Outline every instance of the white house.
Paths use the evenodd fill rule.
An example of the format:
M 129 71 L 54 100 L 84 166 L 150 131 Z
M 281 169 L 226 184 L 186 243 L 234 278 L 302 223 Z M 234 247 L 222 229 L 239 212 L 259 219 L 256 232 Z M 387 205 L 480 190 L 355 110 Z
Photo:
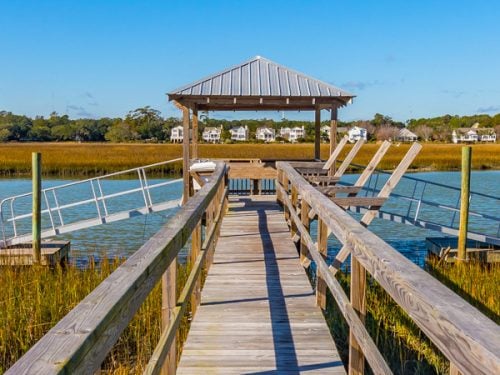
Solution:
M 347 131 L 348 137 L 348 142 L 353 143 L 361 139 L 365 140 L 366 142 L 367 138 L 367 129 L 355 126 L 351 128 Z
M 262 140 L 266 142 L 274 142 L 275 140 L 275 130 L 271 128 L 267 127 L 260 127 L 256 129 L 256 136 L 257 140 Z
M 238 141 L 247 141 L 248 139 L 249 132 L 248 130 L 248 126 L 244 125 L 246 126 L 241 126 L 230 129 L 231 136 L 231 140 Z
M 320 130 L 321 137 L 323 137 L 329 139 L 330 135 L 330 126 L 325 125 L 321 127 Z
M 203 140 L 207 142 L 214 143 L 218 143 L 221 141 L 222 125 L 219 127 L 206 127 L 203 132 L 202 135 Z
M 481 128 L 476 130 L 478 136 L 478 140 L 482 142 L 496 142 L 496 138 L 497 139 L 495 130 L 492 128 Z
M 465 142 L 463 143 L 470 142 L 477 142 L 478 140 L 478 135 L 475 129 L 469 128 L 459 128 L 452 131 L 452 142 L 456 144 L 456 143 Z
M 400 129 L 397 139 L 400 141 L 405 142 L 414 142 L 418 140 L 418 136 L 414 133 L 410 131 L 410 130 L 406 128 L 401 128 L 403 129 Z
M 183 127 L 181 126 L 177 126 L 171 129 L 170 141 L 175 143 L 182 142 L 183 140 Z
M 299 138 L 303 138 L 305 137 L 305 133 L 304 126 L 300 127 L 295 127 L 291 128 L 287 127 L 283 128 L 280 129 L 280 136 L 284 138 L 293 143 L 296 142 Z

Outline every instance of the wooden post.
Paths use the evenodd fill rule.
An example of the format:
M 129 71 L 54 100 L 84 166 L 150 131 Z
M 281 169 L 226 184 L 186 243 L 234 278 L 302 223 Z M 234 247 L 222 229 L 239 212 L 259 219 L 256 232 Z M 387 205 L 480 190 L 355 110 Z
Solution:
M 351 255 L 351 282 L 350 293 L 351 305 L 358 314 L 362 322 L 365 323 L 366 309 L 366 272 L 363 267 L 353 255 Z M 359 375 L 364 374 L 364 368 L 365 358 L 361 348 L 351 330 L 349 337 L 349 367 L 348 365 L 349 375 Z
M 320 132 L 321 118 L 321 111 L 319 107 L 316 107 L 315 112 L 315 142 L 314 153 L 314 157 L 316 160 L 320 160 L 321 156 L 320 155 L 320 144 L 321 136 Z
M 310 225 L 310 220 L 309 215 L 310 207 L 308 203 L 306 202 L 304 198 L 302 198 L 301 203 L 301 222 L 307 231 L 309 231 Z M 305 241 L 304 240 L 305 236 L 301 234 L 300 253 L 300 258 L 301 264 L 305 264 L 307 257 L 308 252 L 308 248 Z
M 162 331 L 165 331 L 168 327 L 170 323 L 174 318 L 174 310 L 176 306 L 176 286 L 177 264 L 176 257 L 171 263 L 162 277 Z M 176 338 L 173 341 L 165 362 L 162 368 L 162 375 L 172 375 L 176 373 Z
M 295 185 L 292 184 L 291 193 L 291 201 L 293 208 L 294 211 L 297 212 L 298 200 L 298 191 Z M 297 226 L 295 222 L 292 217 L 290 217 L 291 225 L 291 233 L 292 239 L 297 233 Z
M 326 259 L 327 253 L 328 227 L 319 217 L 318 217 L 317 224 L 317 244 L 319 253 Z M 321 276 L 321 273 L 317 269 L 316 282 L 316 304 L 323 309 L 326 309 L 326 284 L 324 280 Z
M 469 210 L 470 182 L 472 149 L 470 146 L 462 147 L 462 160 L 461 183 L 461 200 L 460 213 L 459 234 L 457 254 L 456 260 L 460 263 L 468 260 L 466 251 L 467 243 L 468 222 Z
M 277 176 L 275 181 L 276 189 L 276 196 L 278 204 L 280 204 L 282 207 L 283 205 L 283 200 L 281 196 L 281 190 L 277 187 L 280 183 L 281 185 L 283 171 L 280 169 L 278 169 L 277 172 Z
M 189 121 L 190 123 L 189 114 L 189 109 L 186 107 L 182 107 L 183 115 L 183 202 L 181 203 L 186 203 L 189 198 L 190 192 L 190 176 L 189 172 L 190 164 L 189 150 L 190 144 L 190 140 Z
M 190 256 L 191 268 L 194 265 L 200 253 L 202 244 L 202 240 L 201 221 L 200 221 L 195 228 L 192 233 L 191 240 L 191 252 Z M 191 295 L 191 309 L 192 317 L 194 317 L 198 306 L 200 302 L 201 294 L 201 276 L 198 276 L 194 289 Z
M 337 126 L 338 112 L 337 107 L 333 106 L 331 108 L 330 129 L 329 139 L 330 141 L 329 155 L 333 155 L 332 154 L 337 146 Z M 335 170 L 335 163 L 333 163 L 333 164 L 330 168 L 329 174 L 334 176 Z
M 41 154 L 37 152 L 33 152 L 32 155 L 32 222 L 32 234 L 33 264 L 40 264 L 41 260 Z
M 192 119 L 192 158 L 194 159 L 198 159 L 198 110 L 196 107 L 194 110 L 193 108 Z

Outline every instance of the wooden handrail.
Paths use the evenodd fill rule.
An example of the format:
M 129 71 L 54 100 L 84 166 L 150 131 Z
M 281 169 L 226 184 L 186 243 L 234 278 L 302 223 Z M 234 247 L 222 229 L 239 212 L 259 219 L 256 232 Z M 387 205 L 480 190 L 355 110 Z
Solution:
M 100 368 L 102 362 L 138 309 L 187 241 L 209 207 L 215 203 L 219 209 L 223 205 L 225 188 L 227 169 L 223 162 L 216 162 L 215 171 L 204 186 L 152 237 L 136 252 L 61 320 L 44 336 L 18 361 L 8 370 L 6 374 L 30 374 L 93 373 Z M 212 229 L 208 234 L 204 250 L 198 256 L 179 301 L 183 302 L 178 309 L 184 307 L 201 270 L 201 263 L 217 235 L 217 229 Z M 164 332 L 176 328 L 179 323 L 174 318 Z
M 349 248 L 354 258 L 388 293 L 450 361 L 457 368 L 464 374 L 485 374 L 500 373 L 500 328 L 478 310 L 469 304 L 359 223 L 341 208 L 307 182 L 288 162 L 278 162 L 278 195 L 285 206 L 285 215 L 294 222 L 295 227 L 302 235 L 301 242 L 306 244 L 313 259 L 317 262 L 318 268 L 347 320 L 356 339 L 363 351 L 373 370 L 379 369 L 381 373 L 385 373 L 371 351 L 372 347 L 360 329 L 357 319 L 352 314 L 352 300 L 346 308 L 346 295 L 341 295 L 332 273 L 327 267 L 301 221 L 289 196 L 289 185 L 294 188 L 302 199 L 343 245 Z

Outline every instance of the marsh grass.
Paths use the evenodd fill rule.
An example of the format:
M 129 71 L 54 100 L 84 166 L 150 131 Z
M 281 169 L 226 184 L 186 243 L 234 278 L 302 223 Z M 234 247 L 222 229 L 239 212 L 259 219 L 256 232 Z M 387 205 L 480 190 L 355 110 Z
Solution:
M 367 282 L 367 306 L 366 327 L 380 351 L 395 374 L 449 374 L 449 362 L 439 350 L 421 331 L 411 319 L 373 279 L 368 275 Z M 496 264 L 485 265 L 475 262 L 462 265 L 442 264 L 431 258 L 426 262 L 426 269 L 431 274 L 498 324 L 500 320 L 500 302 L 498 298 L 500 281 L 500 265 Z M 331 295 L 328 293 L 325 316 L 344 363 L 348 362 L 349 332 L 348 326 Z M 350 275 L 338 271 L 337 278 L 349 296 Z
M 122 259 L 111 259 L 104 258 L 99 263 L 90 257 L 84 269 L 68 264 L 51 269 L 44 267 L 0 267 L 0 312 L 0 374 L 4 372 L 36 343 L 40 338 L 122 263 Z M 161 332 L 161 284 L 157 284 L 122 334 L 102 365 L 102 372 L 108 374 L 142 373 L 159 339 Z M 178 336 L 177 347 L 179 356 L 189 328 L 189 313 L 183 319 Z M 178 265 L 177 279 L 178 293 L 186 281 L 190 265 Z
M 31 168 L 31 152 L 37 151 L 42 153 L 43 175 L 61 177 L 94 176 L 158 162 L 175 158 L 182 157 L 182 146 L 175 144 L 121 144 L 99 143 L 0 143 L 0 176 L 29 175 Z M 203 158 L 221 158 L 225 159 L 250 158 L 291 160 L 312 159 L 314 146 L 309 144 L 243 144 L 215 145 L 203 144 L 199 145 L 199 155 Z M 462 145 L 425 143 L 422 150 L 412 165 L 412 169 L 435 170 L 459 170 Z M 500 144 L 478 144 L 473 146 L 473 169 L 500 169 Z M 379 166 L 383 169 L 394 169 L 411 145 L 407 144 L 396 144 L 391 147 Z M 370 143 L 363 146 L 353 162 L 366 165 L 380 145 Z M 154 171 L 158 175 L 179 173 L 182 167 L 179 162 Z M 328 145 L 321 144 L 321 158 L 326 159 L 328 155 Z M 353 145 L 348 145 L 341 155 L 341 160 Z

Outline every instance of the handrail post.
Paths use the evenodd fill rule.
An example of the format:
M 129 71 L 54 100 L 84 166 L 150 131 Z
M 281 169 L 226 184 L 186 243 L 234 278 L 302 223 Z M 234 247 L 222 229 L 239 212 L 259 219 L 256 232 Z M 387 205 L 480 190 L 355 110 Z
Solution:
M 366 309 L 366 271 L 353 254 L 351 254 L 351 282 L 350 291 L 351 305 L 358 314 L 362 322 L 365 323 Z M 364 374 L 364 370 L 365 356 L 351 329 L 349 336 L 349 367 L 348 365 L 349 375 L 359 375 Z
M 296 186 L 294 185 L 292 185 L 291 192 L 291 200 L 294 211 L 297 212 L 298 200 L 298 191 Z M 297 225 L 296 225 L 294 220 L 291 220 L 291 234 L 293 238 L 297 233 Z
M 301 222 L 302 224 L 306 229 L 308 232 L 310 227 L 310 222 L 309 215 L 310 207 L 306 200 L 302 197 L 301 204 Z M 305 235 L 301 234 L 300 251 L 300 258 L 301 264 L 305 264 L 304 262 L 306 261 L 308 252 L 308 248 L 306 244 L 304 239 Z
M 192 233 L 191 240 L 191 252 L 190 256 L 191 268 L 194 265 L 200 253 L 202 244 L 201 221 L 201 219 L 196 226 Z M 201 280 L 199 276 L 191 296 L 191 309 L 192 317 L 194 317 L 198 306 L 200 302 L 201 294 Z
M 318 217 L 317 224 L 317 240 L 318 250 L 322 257 L 326 259 L 327 251 L 328 229 L 326 223 L 322 219 Z M 326 284 L 318 268 L 317 267 L 316 274 L 316 304 L 323 309 L 326 309 Z
M 170 322 L 174 320 L 174 311 L 177 299 L 176 292 L 177 262 L 177 258 L 174 258 L 162 277 L 162 314 L 161 318 L 162 326 L 162 332 L 169 328 Z M 176 355 L 176 339 L 174 339 L 172 343 L 164 364 L 161 371 L 163 375 L 172 375 L 176 373 L 177 360 Z
M 459 234 L 457 254 L 456 259 L 458 263 L 464 262 L 468 260 L 466 251 L 467 243 L 468 220 L 469 212 L 470 182 L 472 149 L 470 146 L 462 147 L 462 160 L 461 183 L 461 196 L 460 213 Z
M 32 244 L 33 252 L 33 264 L 40 264 L 41 260 L 41 154 L 37 152 L 33 152 L 32 155 L 32 222 L 32 236 L 33 240 Z

